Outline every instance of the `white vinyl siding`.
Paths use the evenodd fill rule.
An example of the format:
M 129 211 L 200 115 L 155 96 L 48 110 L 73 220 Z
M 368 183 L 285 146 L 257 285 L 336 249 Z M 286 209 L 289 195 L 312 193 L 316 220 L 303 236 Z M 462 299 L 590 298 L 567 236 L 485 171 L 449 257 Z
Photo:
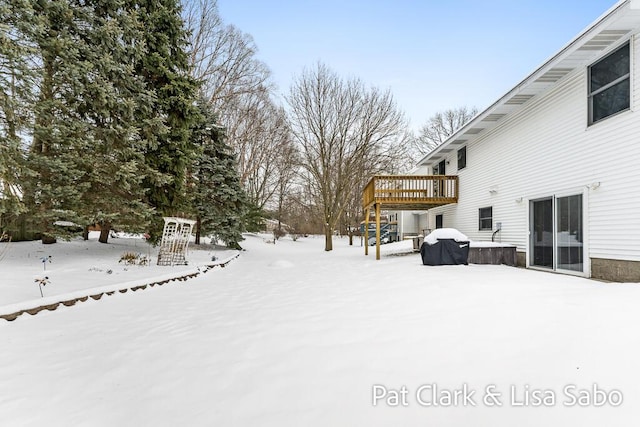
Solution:
M 467 158 L 473 159 L 459 175 L 459 203 L 429 210 L 429 223 L 435 225 L 434 215 L 443 213 L 447 219 L 447 226 L 457 228 L 473 240 L 489 240 L 492 232 L 478 230 L 478 208 L 493 206 L 493 223 L 502 222 L 502 231 L 495 236 L 497 240 L 518 245 L 518 251 L 525 251 L 528 241 L 528 200 L 558 194 L 588 192 L 588 206 L 585 219 L 586 233 L 589 237 L 589 257 L 628 260 L 640 260 L 640 177 L 637 172 L 640 161 L 640 116 L 633 110 L 639 98 L 638 59 L 638 42 L 637 35 L 631 43 L 631 111 L 623 112 L 588 127 L 587 67 L 566 76 L 549 92 L 533 99 L 518 113 L 505 117 L 504 122 L 478 139 L 467 144 Z M 446 159 L 455 162 L 456 149 Z M 598 181 L 599 188 L 587 188 Z

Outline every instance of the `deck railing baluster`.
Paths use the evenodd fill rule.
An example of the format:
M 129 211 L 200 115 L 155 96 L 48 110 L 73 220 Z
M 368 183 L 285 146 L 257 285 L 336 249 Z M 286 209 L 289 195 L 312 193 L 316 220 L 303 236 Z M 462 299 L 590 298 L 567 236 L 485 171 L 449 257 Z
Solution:
M 367 184 L 363 190 L 363 207 L 366 208 L 379 203 L 388 209 L 427 209 L 431 207 L 457 202 L 458 194 L 458 176 L 423 176 L 399 175 L 397 176 L 374 176 Z

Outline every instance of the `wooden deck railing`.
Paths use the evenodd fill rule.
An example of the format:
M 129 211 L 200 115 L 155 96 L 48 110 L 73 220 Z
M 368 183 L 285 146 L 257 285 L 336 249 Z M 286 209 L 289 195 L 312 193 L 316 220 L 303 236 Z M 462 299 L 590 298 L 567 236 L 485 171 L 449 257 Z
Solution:
M 416 209 L 427 208 L 452 203 L 457 203 L 458 197 L 458 177 L 442 175 L 421 176 L 411 175 L 385 175 L 383 176 L 374 176 L 363 190 L 363 208 L 368 208 L 375 204 L 380 204 L 391 209 Z

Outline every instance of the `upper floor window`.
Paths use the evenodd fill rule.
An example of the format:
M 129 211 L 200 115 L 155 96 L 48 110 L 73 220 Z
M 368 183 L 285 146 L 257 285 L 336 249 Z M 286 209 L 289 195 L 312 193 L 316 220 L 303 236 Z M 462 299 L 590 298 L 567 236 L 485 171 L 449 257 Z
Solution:
M 464 169 L 466 166 L 466 146 L 458 150 L 457 154 L 457 158 L 458 170 Z
M 597 123 L 600 120 L 630 108 L 630 49 L 629 42 L 601 60 L 589 67 L 589 124 Z
M 446 161 L 444 160 L 443 160 L 437 164 L 433 166 L 433 175 L 445 175 Z

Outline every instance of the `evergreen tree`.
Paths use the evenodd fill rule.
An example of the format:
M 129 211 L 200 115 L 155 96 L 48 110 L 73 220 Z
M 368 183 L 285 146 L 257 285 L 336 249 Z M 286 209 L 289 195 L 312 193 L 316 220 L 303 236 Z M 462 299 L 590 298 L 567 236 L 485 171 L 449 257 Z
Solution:
M 195 180 L 193 205 L 198 219 L 196 237 L 198 244 L 200 235 L 211 236 L 224 242 L 230 248 L 241 249 L 239 242 L 243 239 L 241 234 L 244 230 L 243 219 L 247 210 L 247 200 L 238 175 L 236 161 L 231 149 L 225 142 L 224 130 L 216 125 L 214 116 L 210 108 L 203 101 L 199 105 L 202 113 L 200 122 L 192 134 L 201 141 L 202 147 L 201 154 L 196 164 L 194 176 Z
M 23 0 L 7 0 L 0 2 L 0 14 L 4 21 L 0 26 L 0 234 L 4 233 L 7 223 L 15 220 L 25 209 L 21 196 L 23 192 L 22 181 L 28 177 L 28 170 L 25 160 L 23 147 L 25 143 L 23 136 L 27 131 L 30 121 L 30 112 L 33 102 L 32 89 L 35 76 L 29 61 L 33 54 L 33 49 L 25 35 L 20 12 L 23 6 Z
M 249 202 L 244 216 L 244 220 L 245 226 L 247 231 L 252 232 L 257 232 L 261 231 L 265 229 L 265 218 L 267 217 L 267 213 L 262 209 L 254 203 Z
M 28 180 L 24 195 L 45 241 L 52 241 L 62 231 L 53 227 L 56 220 L 63 219 L 85 224 L 98 222 L 102 227 L 101 242 L 106 243 L 111 224 L 142 230 L 147 225 L 151 210 L 144 201 L 144 154 L 147 141 L 138 136 L 139 123 L 136 112 L 152 110 L 155 93 L 147 90 L 143 79 L 137 76 L 135 66 L 146 54 L 144 40 L 146 36 L 135 5 L 107 0 L 23 0 L 18 12 L 26 35 L 38 53 L 33 63 L 41 64 L 36 82 L 39 89 L 34 108 L 33 137 L 28 160 L 35 173 L 33 179 Z
M 188 208 L 188 197 L 186 193 L 187 169 L 195 159 L 198 148 L 191 138 L 191 128 L 197 118 L 197 112 L 194 101 L 198 83 L 189 75 L 188 57 L 186 53 L 187 35 L 180 14 L 180 6 L 178 0 L 131 0 L 138 9 L 140 19 L 145 28 L 144 39 L 139 41 L 146 47 L 145 55 L 135 65 L 136 72 L 143 78 L 148 88 L 154 92 L 155 100 L 154 109 L 138 109 L 137 116 L 145 122 L 141 131 L 148 144 L 145 155 L 147 171 L 144 185 L 148 188 L 147 201 L 155 210 L 155 217 L 150 230 L 153 239 L 157 240 L 162 229 L 162 216 L 173 216 L 183 214 Z
M 78 79 L 84 71 L 80 65 L 86 48 L 77 36 L 79 23 L 83 21 L 84 7 L 69 4 L 66 0 L 33 1 L 25 2 L 21 15 L 30 38 L 37 49 L 40 75 L 37 82 L 39 87 L 38 98 L 34 106 L 34 130 L 28 160 L 35 174 L 26 184 L 24 197 L 45 243 L 54 242 L 57 234 L 53 223 L 59 219 L 78 221 L 78 213 L 87 184 L 84 179 L 87 172 L 80 165 L 79 156 L 86 141 L 84 137 L 88 129 L 87 123 L 80 119 L 73 108 L 81 84 Z
M 85 72 L 81 75 L 82 95 L 78 97 L 75 107 L 78 114 L 89 126 L 82 161 L 88 185 L 83 197 L 82 213 L 87 224 L 98 223 L 101 229 L 100 242 L 107 243 L 111 227 L 115 226 L 132 231 L 144 231 L 151 214 L 151 209 L 144 201 L 145 191 L 142 184 L 145 161 L 144 156 L 147 142 L 138 137 L 137 128 L 140 124 L 135 114 L 137 110 L 153 108 L 153 93 L 147 89 L 144 80 L 135 73 L 134 64 L 143 58 L 145 51 L 139 40 L 144 38 L 144 28 L 135 10 L 125 3 L 108 0 L 88 0 L 84 3 L 90 10 L 86 16 L 87 22 L 81 27 L 80 38 L 88 49 L 83 55 Z

